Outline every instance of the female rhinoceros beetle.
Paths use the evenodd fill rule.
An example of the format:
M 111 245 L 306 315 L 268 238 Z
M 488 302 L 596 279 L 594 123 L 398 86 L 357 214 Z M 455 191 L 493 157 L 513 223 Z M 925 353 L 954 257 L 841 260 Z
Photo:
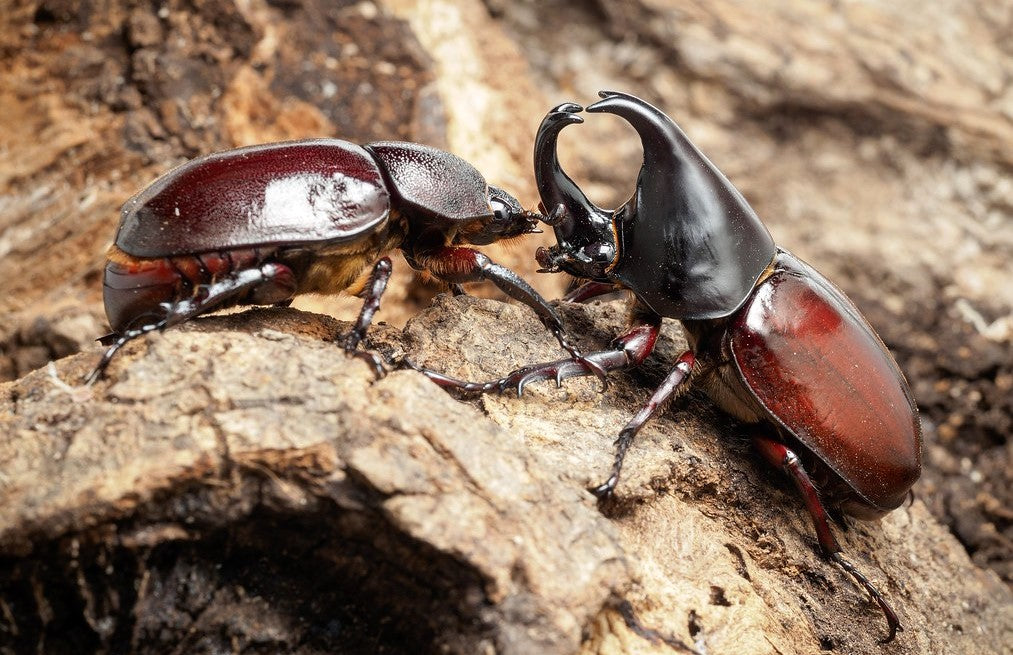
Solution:
M 578 104 L 561 104 L 544 118 L 535 141 L 535 171 L 543 206 L 558 208 L 543 220 L 552 225 L 559 244 L 535 254 L 544 272 L 564 271 L 588 282 L 567 298 L 580 301 L 621 288 L 633 292 L 632 328 L 613 342 L 612 349 L 588 354 L 587 359 L 608 372 L 640 365 L 653 350 L 663 316 L 681 320 L 691 344 L 643 408 L 618 435 L 612 475 L 593 491 L 602 498 L 614 492 L 625 455 L 639 429 L 669 400 L 695 382 L 724 410 L 752 427 L 753 440 L 763 457 L 789 475 L 802 495 L 824 552 L 857 580 L 879 604 L 889 624 L 889 642 L 901 628 L 897 616 L 875 587 L 845 559 L 828 523 L 827 505 L 862 519 L 877 518 L 901 505 L 920 473 L 920 427 L 911 393 L 897 364 L 853 303 L 820 273 L 778 246 L 744 198 L 663 112 L 634 96 L 606 91 L 587 111 L 614 113 L 629 122 L 641 136 L 645 158 L 632 199 L 612 212 L 594 206 L 560 167 L 556 151 L 558 134 L 566 125 L 582 122 Z M 586 375 L 594 371 L 578 361 L 562 360 L 529 366 L 491 383 L 468 383 L 428 372 L 440 385 L 472 392 L 522 390 L 531 381 Z
M 85 382 L 96 381 L 120 346 L 145 333 L 174 325 L 213 310 L 241 304 L 287 304 L 296 294 L 352 292 L 365 298 L 356 326 L 344 342 L 345 351 L 370 360 L 379 376 L 385 372 L 377 356 L 357 349 L 379 304 L 392 268 L 386 253 L 400 247 L 410 265 L 452 285 L 485 279 L 493 282 L 505 293 L 531 307 L 572 357 L 582 357 L 566 340 L 559 317 L 546 301 L 520 277 L 464 244 L 481 245 L 535 231 L 539 214 L 523 210 L 514 197 L 488 184 L 474 167 L 452 154 L 416 143 L 378 142 L 363 147 L 338 139 L 318 139 L 245 147 L 197 158 L 165 174 L 125 204 L 114 244 L 110 249 L 104 275 L 104 304 L 113 333 L 103 341 L 111 345 Z

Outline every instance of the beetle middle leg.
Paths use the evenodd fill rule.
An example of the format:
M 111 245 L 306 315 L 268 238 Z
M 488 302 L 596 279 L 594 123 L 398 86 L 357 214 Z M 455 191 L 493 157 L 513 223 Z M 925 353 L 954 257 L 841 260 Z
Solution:
M 165 313 L 162 317 L 134 328 L 128 329 L 117 335 L 96 366 L 84 379 L 85 386 L 89 386 L 99 379 L 118 350 L 131 341 L 150 332 L 174 326 L 200 315 L 234 303 L 251 293 L 256 294 L 260 293 L 267 299 L 280 298 L 287 293 L 291 295 L 295 288 L 294 277 L 291 269 L 281 263 L 269 262 L 256 267 L 239 270 L 219 280 L 197 287 L 193 296 L 160 304 Z
M 688 383 L 695 363 L 695 357 L 693 351 L 685 351 L 677 360 L 675 365 L 642 408 L 635 414 L 621 431 L 615 441 L 616 452 L 611 475 L 605 482 L 591 490 L 598 498 L 607 499 L 612 495 L 617 485 L 626 453 L 632 444 L 636 435 L 645 424 L 652 418 L 671 400 L 685 392 L 689 387 Z
M 820 498 L 819 493 L 796 454 L 781 442 L 764 436 L 754 435 L 753 442 L 763 457 L 774 466 L 781 469 L 790 476 L 802 496 L 815 528 L 820 546 L 824 553 L 836 562 L 866 590 L 883 611 L 888 624 L 889 634 L 881 643 L 888 643 L 894 639 L 897 632 L 903 629 L 896 614 L 875 586 L 850 562 L 841 556 L 842 548 L 831 530 L 827 513 Z
M 344 340 L 344 349 L 347 354 L 364 360 L 371 365 L 377 378 L 382 377 L 387 373 L 378 354 L 368 351 L 357 350 L 359 343 L 363 340 L 375 314 L 380 306 L 380 300 L 386 288 L 393 269 L 390 257 L 382 257 L 375 263 L 371 276 L 360 294 L 364 301 L 356 322 L 351 331 Z
M 677 360 L 673 368 L 641 409 L 626 425 L 615 440 L 616 453 L 610 477 L 602 484 L 591 489 L 602 500 L 611 496 L 618 482 L 625 456 L 639 430 L 671 400 L 685 391 L 695 363 L 693 351 L 686 351 Z M 426 369 L 415 368 L 441 386 L 469 393 L 503 392 L 514 388 L 520 397 L 525 386 L 531 382 L 554 379 L 558 387 L 564 379 L 592 374 L 581 362 L 570 359 L 562 359 L 521 368 L 501 379 L 483 383 L 467 382 Z M 626 370 L 641 365 L 653 350 L 661 327 L 661 316 L 634 305 L 634 327 L 612 341 L 612 349 L 590 353 L 585 356 L 606 371 Z

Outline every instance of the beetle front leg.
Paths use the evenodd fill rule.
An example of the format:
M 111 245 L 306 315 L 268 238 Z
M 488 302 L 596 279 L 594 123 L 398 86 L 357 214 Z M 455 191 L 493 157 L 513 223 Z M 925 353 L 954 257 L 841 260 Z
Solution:
M 522 367 L 502 378 L 484 383 L 467 382 L 420 367 L 412 366 L 441 386 L 467 393 L 501 393 L 514 388 L 520 397 L 526 385 L 533 382 L 554 379 L 558 388 L 565 379 L 594 374 L 582 362 L 572 359 L 562 359 Z M 661 325 L 661 316 L 647 310 L 636 311 L 633 326 L 627 332 L 613 340 L 611 349 L 588 353 L 585 358 L 607 372 L 629 369 L 640 365 L 654 349 Z
M 831 530 L 827 513 L 820 499 L 818 491 L 803 467 L 797 455 L 783 444 L 769 437 L 753 436 L 753 442 L 763 457 L 774 466 L 780 468 L 790 476 L 802 496 L 815 528 L 820 545 L 824 553 L 836 562 L 864 588 L 876 602 L 883 612 L 888 623 L 889 635 L 880 643 L 888 643 L 894 639 L 897 632 L 903 629 L 896 614 L 875 586 L 847 560 L 841 555 L 842 549 Z
M 573 361 L 578 362 L 598 377 L 605 386 L 605 371 L 595 362 L 583 356 L 577 348 L 567 340 L 561 319 L 545 299 L 515 272 L 494 262 L 486 255 L 470 248 L 455 246 L 446 246 L 431 252 L 418 254 L 416 261 L 436 277 L 450 284 L 457 284 L 487 280 L 492 282 L 506 294 L 531 308 L 557 340 L 562 348 L 570 354 Z
M 564 296 L 562 300 L 575 303 L 584 303 L 601 296 L 611 294 L 621 290 L 611 283 L 606 282 L 588 281 L 573 289 Z

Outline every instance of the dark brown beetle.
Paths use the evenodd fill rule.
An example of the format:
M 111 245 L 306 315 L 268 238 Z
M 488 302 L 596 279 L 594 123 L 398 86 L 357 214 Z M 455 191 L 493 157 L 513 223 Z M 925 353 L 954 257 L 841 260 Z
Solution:
M 639 429 L 670 399 L 685 391 L 691 381 L 702 386 L 719 407 L 753 427 L 753 441 L 764 458 L 790 475 L 804 499 L 824 552 L 855 578 L 879 604 L 889 624 L 889 642 L 901 628 L 897 616 L 875 587 L 845 559 L 831 530 L 824 507 L 834 507 L 862 519 L 875 519 L 900 506 L 920 474 L 921 439 L 916 407 L 902 372 L 872 328 L 845 294 L 807 264 L 778 247 L 745 199 L 664 113 L 633 95 L 604 91 L 588 112 L 611 112 L 627 120 L 640 134 L 645 157 L 633 198 L 612 212 L 594 206 L 560 167 L 556 152 L 558 134 L 566 125 L 582 122 L 578 104 L 561 104 L 544 118 L 535 144 L 535 172 L 544 207 L 558 207 L 545 221 L 553 225 L 559 245 L 537 251 L 544 272 L 563 271 L 589 281 L 567 298 L 580 301 L 622 288 L 633 293 L 631 330 L 614 340 L 612 349 L 588 354 L 587 359 L 608 372 L 639 366 L 653 350 L 663 316 L 681 320 L 691 345 L 642 409 L 619 434 L 612 475 L 593 491 L 601 498 L 614 493 L 625 455 Z M 533 381 L 586 375 L 593 371 L 580 362 L 562 360 L 526 367 L 492 383 L 468 383 L 427 372 L 438 384 L 471 392 L 518 390 Z
M 482 245 L 535 231 L 539 214 L 523 210 L 514 197 L 488 184 L 474 167 L 452 154 L 415 143 L 377 142 L 363 147 L 337 139 L 316 139 L 246 147 L 197 158 L 165 174 L 125 204 L 114 244 L 110 249 L 104 275 L 104 304 L 113 333 L 103 341 L 111 345 L 85 382 L 96 381 L 120 346 L 148 332 L 163 329 L 216 309 L 243 304 L 287 304 L 296 294 L 351 292 L 365 297 L 356 326 L 344 342 L 345 350 L 370 361 L 379 376 L 385 371 L 377 355 L 358 350 L 392 271 L 388 252 L 399 248 L 412 266 L 452 285 L 488 279 L 510 296 L 531 307 L 570 355 L 579 359 L 580 353 L 566 341 L 558 314 L 520 277 L 464 244 Z

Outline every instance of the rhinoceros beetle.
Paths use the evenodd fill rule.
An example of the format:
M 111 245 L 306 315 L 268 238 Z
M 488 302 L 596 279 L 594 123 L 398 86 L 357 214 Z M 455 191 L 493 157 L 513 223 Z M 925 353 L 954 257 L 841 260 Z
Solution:
M 614 492 L 626 453 L 639 429 L 670 400 L 685 391 L 691 382 L 701 385 L 718 407 L 750 426 L 752 439 L 763 458 L 788 474 L 803 497 L 823 551 L 863 585 L 885 614 L 891 642 L 901 628 L 897 615 L 870 581 L 841 555 L 841 547 L 829 527 L 826 506 L 863 519 L 877 518 L 900 506 L 920 474 L 921 433 L 916 408 L 904 376 L 878 336 L 846 295 L 809 265 L 777 246 L 747 201 L 664 113 L 633 95 L 602 91 L 602 100 L 588 107 L 587 112 L 608 112 L 622 117 L 638 131 L 645 154 L 633 197 L 613 212 L 594 206 L 560 167 L 556 151 L 558 135 L 565 126 L 582 122 L 580 105 L 565 103 L 550 111 L 540 126 L 535 145 L 535 172 L 543 206 L 557 208 L 542 219 L 553 226 L 558 244 L 535 254 L 544 272 L 563 271 L 587 282 L 567 298 L 580 301 L 619 289 L 632 292 L 631 327 L 606 350 L 585 355 L 606 372 L 639 366 L 652 351 L 664 316 L 683 323 L 691 349 L 682 354 L 652 397 L 619 433 L 611 476 L 592 491 L 604 499 Z M 468 392 L 517 391 L 536 380 L 562 380 L 595 372 L 580 361 L 562 360 L 525 367 L 489 383 L 471 383 L 428 372 L 438 384 Z
M 169 327 L 214 310 L 242 304 L 286 304 L 296 295 L 306 293 L 334 294 L 345 290 L 365 298 L 357 323 L 344 341 L 345 351 L 369 361 L 379 376 L 386 372 L 376 354 L 357 350 L 377 309 L 392 269 L 387 253 L 399 247 L 410 265 L 450 284 L 458 293 L 460 283 L 489 279 L 505 293 L 531 307 L 572 357 L 582 356 L 567 340 L 556 311 L 518 275 L 464 244 L 482 245 L 535 231 L 540 214 L 524 210 L 512 196 L 488 183 L 472 165 L 450 153 L 409 142 L 375 142 L 362 147 L 339 139 L 315 139 L 245 147 L 200 157 L 173 169 L 126 202 L 104 272 L 104 305 L 113 333 L 103 340 L 109 347 L 85 383 L 97 380 L 120 347 L 145 333 Z

